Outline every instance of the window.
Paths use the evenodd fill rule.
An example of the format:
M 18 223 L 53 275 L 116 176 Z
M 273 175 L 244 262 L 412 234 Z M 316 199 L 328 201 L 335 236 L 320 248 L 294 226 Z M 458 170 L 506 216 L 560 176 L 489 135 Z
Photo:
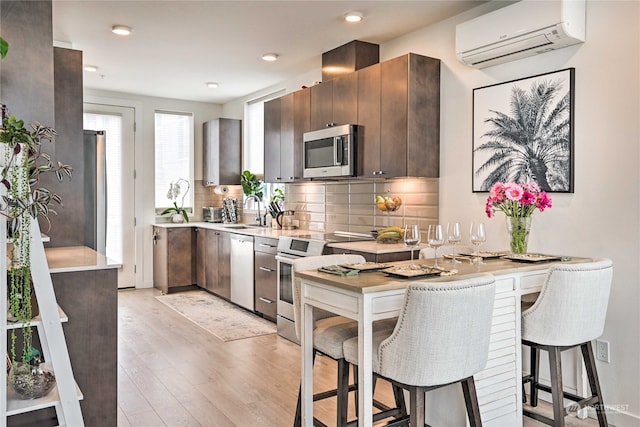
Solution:
M 189 113 L 181 113 L 161 111 L 155 111 L 155 206 L 157 212 L 172 205 L 172 201 L 166 197 L 170 184 L 182 179 L 189 182 L 190 189 L 184 198 L 184 205 L 181 205 L 186 188 L 183 184 L 182 193 L 177 200 L 178 207 L 193 208 L 193 169 L 194 155 L 193 116 Z

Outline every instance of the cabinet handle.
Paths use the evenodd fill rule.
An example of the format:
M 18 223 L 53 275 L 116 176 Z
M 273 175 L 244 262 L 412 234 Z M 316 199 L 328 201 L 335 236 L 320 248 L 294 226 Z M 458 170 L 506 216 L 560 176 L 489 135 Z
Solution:
M 156 245 L 158 240 L 159 240 L 159 236 L 157 232 L 154 232 L 153 237 L 153 245 Z
M 270 272 L 272 272 L 276 270 L 266 267 L 260 266 L 259 269 L 263 271 Z
M 278 246 L 272 245 L 262 243 L 260 244 L 259 245 L 259 246 L 269 248 L 275 248 Z
M 280 177 L 276 177 L 276 180 L 280 180 L 283 178 Z
M 265 297 L 259 297 L 259 300 L 266 303 L 271 304 L 275 303 L 274 302 L 274 301 L 269 299 Z

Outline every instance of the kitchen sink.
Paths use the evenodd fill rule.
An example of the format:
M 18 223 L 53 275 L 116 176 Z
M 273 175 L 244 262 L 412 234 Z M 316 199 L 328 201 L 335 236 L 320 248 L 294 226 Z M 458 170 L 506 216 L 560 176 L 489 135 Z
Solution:
M 240 229 L 259 228 L 265 228 L 265 226 L 256 225 L 248 224 L 223 224 L 222 226 L 226 228 L 235 229 Z

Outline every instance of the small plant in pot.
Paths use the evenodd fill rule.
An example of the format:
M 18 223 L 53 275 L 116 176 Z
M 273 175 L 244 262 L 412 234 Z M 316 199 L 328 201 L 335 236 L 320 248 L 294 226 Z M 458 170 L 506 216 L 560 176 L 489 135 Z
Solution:
M 12 388 L 21 398 L 33 398 L 45 394 L 52 388 L 55 381 L 53 374 L 38 367 L 39 359 L 35 357 L 36 351 L 32 346 L 32 329 L 30 323 L 34 315 L 33 292 L 31 277 L 31 224 L 39 217 L 45 219 L 50 227 L 49 215 L 57 213 L 50 207 L 51 202 L 63 205 L 60 196 L 41 186 L 41 176 L 45 173 L 54 173 L 59 181 L 72 176 L 72 167 L 58 162 L 55 166 L 48 154 L 42 151 L 43 141 L 51 141 L 56 134 L 54 129 L 34 122 L 28 130 L 23 122 L 12 115 L 8 117 L 6 107 L 1 105 L 2 123 L 0 130 L 0 183 L 4 188 L 0 203 L 0 214 L 6 218 L 8 247 L 7 288 L 9 319 L 20 323 L 21 341 L 19 345 L 16 329 L 11 330 L 9 345 L 11 368 L 9 377 Z M 18 348 L 22 349 L 21 357 L 17 358 Z
M 165 209 L 160 213 L 163 215 L 171 214 L 171 220 L 176 223 L 189 222 L 188 211 L 184 207 L 185 198 L 190 188 L 190 183 L 186 180 L 181 178 L 176 181 L 171 183 L 166 197 L 173 202 L 173 206 Z M 181 193 L 182 195 L 180 208 L 177 204 L 177 200 Z M 182 193 L 182 186 L 186 184 L 186 190 Z

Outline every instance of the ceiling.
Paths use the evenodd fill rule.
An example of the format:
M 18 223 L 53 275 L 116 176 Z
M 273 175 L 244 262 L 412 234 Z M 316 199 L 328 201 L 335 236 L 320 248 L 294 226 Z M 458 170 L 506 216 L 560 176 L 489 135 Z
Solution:
M 480 0 L 410 1 L 299 1 L 189 1 L 179 0 L 165 1 L 151 0 L 133 1 L 53 0 L 53 36 L 56 45 L 82 50 L 84 63 L 98 66 L 97 72 L 84 72 L 84 87 L 143 95 L 222 104 L 319 68 L 322 53 L 354 40 L 360 40 L 379 44 L 455 15 L 484 2 Z M 341 18 L 348 11 L 360 11 L 365 19 L 357 24 L 346 24 Z M 118 24 L 129 26 L 134 30 L 128 38 L 111 34 L 111 27 Z M 275 52 L 280 55 L 278 61 L 270 63 L 261 60 L 262 53 Z M 219 82 L 218 89 L 207 88 L 206 82 Z

